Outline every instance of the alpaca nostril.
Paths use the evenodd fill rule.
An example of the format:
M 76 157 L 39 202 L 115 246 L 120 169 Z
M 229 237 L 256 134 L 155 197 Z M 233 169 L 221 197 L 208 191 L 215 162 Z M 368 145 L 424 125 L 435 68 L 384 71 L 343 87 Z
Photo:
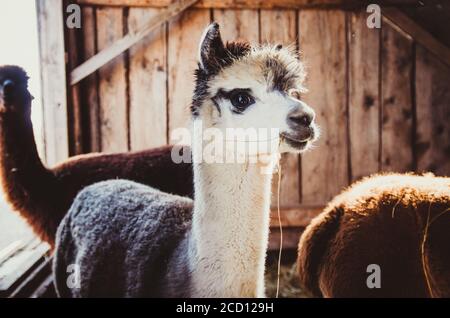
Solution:
M 298 125 L 305 127 L 309 127 L 311 124 L 313 120 L 313 116 L 311 114 L 305 113 L 301 113 L 303 114 L 298 114 L 289 116 L 289 120 Z

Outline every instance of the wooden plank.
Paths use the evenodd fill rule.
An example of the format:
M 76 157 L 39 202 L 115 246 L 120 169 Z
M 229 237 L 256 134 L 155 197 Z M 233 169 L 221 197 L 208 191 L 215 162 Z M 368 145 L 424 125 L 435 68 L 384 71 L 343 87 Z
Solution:
M 1 250 L 0 251 L 0 265 L 2 264 L 9 259 L 9 258 L 26 245 L 26 242 L 22 240 L 17 240 L 7 246 Z
M 32 272 L 24 276 L 24 280 L 20 283 L 18 287 L 14 289 L 8 297 L 11 298 L 26 298 L 31 296 L 33 291 L 37 288 L 39 288 L 43 280 L 47 279 L 49 275 L 52 271 L 52 259 L 45 259 L 42 263 L 38 265 L 36 269 L 32 270 Z
M 51 293 L 54 292 L 54 281 L 53 277 L 54 277 L 53 273 L 50 273 L 29 297 L 30 298 L 56 298 L 56 294 L 52 297 L 48 296 L 50 292 Z
M 363 177 L 379 171 L 380 125 L 379 126 L 380 104 L 380 94 L 379 65 L 380 33 L 379 29 L 369 29 L 366 24 L 367 13 L 363 12 L 357 13 L 349 13 L 349 32 L 348 36 L 349 46 L 349 124 L 351 164 L 352 180 L 357 180 Z
M 297 24 L 296 26 L 297 12 L 294 10 L 261 10 L 260 15 L 261 26 L 260 24 L 261 42 L 265 43 L 297 46 Z M 281 160 L 281 168 L 280 204 L 282 207 L 295 206 L 300 203 L 300 186 L 299 163 L 299 156 L 292 154 L 284 154 Z M 274 175 L 272 205 L 275 206 L 277 202 L 278 173 Z
M 101 144 L 101 150 L 105 152 L 119 152 L 128 150 L 128 135 L 126 83 L 126 73 L 124 57 L 123 54 L 112 63 L 107 65 L 99 71 L 100 120 Z M 119 8 L 101 8 L 97 10 L 97 45 L 99 50 L 109 46 L 123 36 L 123 10 Z
M 167 142 L 167 115 L 166 111 L 167 97 L 167 78 L 166 74 L 167 68 L 167 63 L 166 54 L 167 50 L 166 35 L 166 26 L 164 25 L 153 32 L 130 50 L 130 70 L 129 74 L 130 96 L 130 146 L 132 150 L 140 150 L 165 145 Z M 158 14 L 160 9 L 144 8 L 131 8 L 129 14 L 129 30 L 133 32 L 145 21 Z
M 69 145 L 70 155 L 77 155 L 83 153 L 83 138 L 82 115 L 81 89 L 80 85 L 74 85 L 69 88 L 70 98 L 69 96 L 68 119 Z M 80 60 L 78 34 L 79 30 L 75 28 L 70 28 L 66 30 L 67 42 L 68 68 L 72 69 L 78 65 Z
M 329 9 L 332 8 L 359 8 L 368 4 L 373 3 L 373 0 L 263 0 L 202 0 L 194 6 L 197 8 L 214 8 L 243 9 L 294 9 L 317 8 Z M 112 6 L 141 7 L 165 7 L 174 1 L 172 0 L 78 0 L 79 3 L 87 5 Z M 375 3 L 386 5 L 417 5 L 417 0 L 380 0 Z
M 306 227 L 311 221 L 314 218 L 322 212 L 325 206 L 308 206 L 302 205 L 292 208 L 284 208 L 280 210 L 281 220 L 281 224 L 283 228 L 288 227 Z M 272 207 L 270 218 L 271 219 L 270 224 L 271 228 L 279 228 L 279 223 L 277 209 Z
M 33 267 L 38 266 L 41 259 L 50 249 L 50 247 L 47 243 L 43 243 L 36 239 L 29 244 L 12 257 L 2 264 L 0 268 L 0 295 L 4 295 L 10 292 L 26 278 L 26 273 L 33 269 Z
M 381 155 L 382 171 L 388 171 L 403 172 L 413 170 L 414 166 L 413 161 L 412 140 L 413 132 L 413 112 L 412 89 L 411 85 L 412 79 L 412 64 L 413 52 L 412 41 L 404 34 L 397 30 L 383 19 L 382 34 L 382 104 L 382 140 Z
M 292 45 L 296 48 L 297 42 L 297 31 L 298 33 L 296 22 L 297 16 L 297 12 L 294 10 L 261 10 L 260 14 L 261 26 L 260 24 L 261 42 L 263 43 L 267 42 L 267 43 L 287 45 Z
M 259 43 L 259 33 L 258 10 L 239 10 L 219 9 L 213 11 L 213 19 L 221 25 L 221 34 L 224 41 L 244 40 L 253 43 Z
M 58 0 L 50 0 L 48 1 L 37 1 L 38 22 L 40 49 L 41 75 L 42 91 L 42 100 L 44 116 L 44 133 L 46 160 L 47 164 L 52 165 L 67 158 L 69 153 L 67 122 L 66 78 L 65 67 L 64 31 L 63 12 L 62 1 Z
M 94 73 L 89 76 L 80 84 L 82 88 L 83 96 L 83 104 L 88 108 L 89 124 L 89 143 L 90 141 L 89 150 L 92 152 L 99 152 L 101 149 L 100 116 L 98 89 L 98 73 Z M 88 7 L 82 7 L 83 27 L 82 29 L 83 33 L 83 44 L 84 42 L 83 55 L 85 60 L 95 55 L 97 51 L 96 28 L 96 14 L 95 9 Z
M 304 230 L 304 227 L 291 227 L 283 229 L 283 251 L 292 250 L 297 250 L 299 241 L 301 235 Z M 279 251 L 280 247 L 280 232 L 278 228 L 272 228 L 270 232 L 269 238 L 268 251 Z
M 419 172 L 430 171 L 439 175 L 446 176 L 450 175 L 450 67 L 441 62 L 430 52 L 418 44 L 416 52 L 416 72 L 415 87 L 417 123 L 415 145 L 417 157 L 417 168 Z
M 396 25 L 409 35 L 414 38 L 415 41 L 423 46 L 428 50 L 436 55 L 443 62 L 450 66 L 450 48 L 443 44 L 428 32 L 406 15 L 399 10 L 395 8 L 383 8 L 382 12 L 383 16 L 387 18 Z
M 307 83 L 310 92 L 304 95 L 304 101 L 315 110 L 318 123 L 321 127 L 321 136 L 314 150 L 302 155 L 302 204 L 323 204 L 328 201 L 348 184 L 348 164 L 347 157 L 348 153 L 346 91 L 346 52 L 345 13 L 341 11 L 301 11 L 299 17 L 299 30 L 300 38 L 299 45 L 308 66 L 309 75 Z
M 159 14 L 155 15 L 149 20 L 145 21 L 138 29 L 122 37 L 118 38 L 113 42 L 109 43 L 109 46 L 102 48 L 101 51 L 78 67 L 71 72 L 71 85 L 75 84 L 94 72 L 101 67 L 115 58 L 141 40 L 152 31 L 160 26 L 171 18 L 177 15 L 197 1 L 198 0 L 180 0 L 170 5 L 167 9 L 161 11 Z
M 170 22 L 169 27 L 168 58 L 168 70 L 169 74 L 168 83 L 168 99 L 169 131 L 173 131 L 173 129 L 183 127 L 188 127 L 190 116 L 189 108 L 191 104 L 194 87 L 194 82 L 193 71 L 197 66 L 198 42 L 204 30 L 210 22 L 210 11 L 202 9 L 192 9 L 184 12 L 175 19 Z

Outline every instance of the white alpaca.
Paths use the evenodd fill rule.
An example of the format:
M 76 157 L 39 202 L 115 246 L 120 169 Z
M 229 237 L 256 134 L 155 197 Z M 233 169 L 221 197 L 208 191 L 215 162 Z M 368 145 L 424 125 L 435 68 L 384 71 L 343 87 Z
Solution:
M 192 104 L 193 124 L 193 157 L 197 158 L 207 145 L 202 137 L 211 127 L 224 134 L 230 128 L 276 128 L 279 132 L 275 141 L 276 146 L 247 154 L 241 163 L 223 163 L 193 162 L 195 197 L 193 208 L 191 200 L 171 195 L 128 181 L 118 180 L 105 182 L 88 187 L 80 193 L 59 228 L 54 266 L 57 289 L 60 296 L 197 297 L 264 297 L 264 265 L 268 241 L 271 179 L 273 168 L 276 163 L 278 151 L 299 152 L 309 147 L 316 137 L 313 110 L 297 99 L 305 76 L 303 67 L 293 51 L 279 46 L 258 48 L 251 48 L 248 44 L 236 43 L 222 44 L 218 25 L 214 23 L 205 32 L 200 45 L 199 67 L 196 72 L 196 87 Z M 73 263 L 80 272 L 78 288 L 67 288 L 67 267 Z M 224 149 L 215 149 L 217 162 L 229 155 L 239 155 L 241 151 L 229 146 Z M 257 136 L 259 144 L 274 143 L 273 139 Z

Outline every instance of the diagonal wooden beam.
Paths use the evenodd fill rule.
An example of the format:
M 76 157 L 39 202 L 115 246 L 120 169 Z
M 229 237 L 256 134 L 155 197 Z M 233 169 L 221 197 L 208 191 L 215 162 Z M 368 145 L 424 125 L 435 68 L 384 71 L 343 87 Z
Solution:
M 412 37 L 412 39 L 437 56 L 440 60 L 450 66 L 450 48 L 443 44 L 419 25 L 406 15 L 399 10 L 395 8 L 390 8 L 384 7 L 381 11 L 383 16 L 407 34 Z
M 76 68 L 71 73 L 70 84 L 75 85 L 76 84 L 122 53 L 141 40 L 155 29 L 170 19 L 188 8 L 199 0 L 179 0 L 169 6 L 159 14 L 151 18 L 140 28 L 135 31 L 132 31 L 116 42 L 109 47 L 101 51 Z

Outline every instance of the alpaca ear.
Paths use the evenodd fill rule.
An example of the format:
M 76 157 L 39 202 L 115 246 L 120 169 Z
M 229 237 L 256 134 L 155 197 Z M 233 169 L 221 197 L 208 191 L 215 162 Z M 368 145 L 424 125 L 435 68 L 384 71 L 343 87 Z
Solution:
M 199 50 L 199 63 L 201 68 L 209 73 L 217 70 L 220 66 L 220 60 L 226 56 L 226 49 L 222 40 L 219 29 L 219 24 L 215 22 L 206 28 L 203 35 L 201 39 Z

